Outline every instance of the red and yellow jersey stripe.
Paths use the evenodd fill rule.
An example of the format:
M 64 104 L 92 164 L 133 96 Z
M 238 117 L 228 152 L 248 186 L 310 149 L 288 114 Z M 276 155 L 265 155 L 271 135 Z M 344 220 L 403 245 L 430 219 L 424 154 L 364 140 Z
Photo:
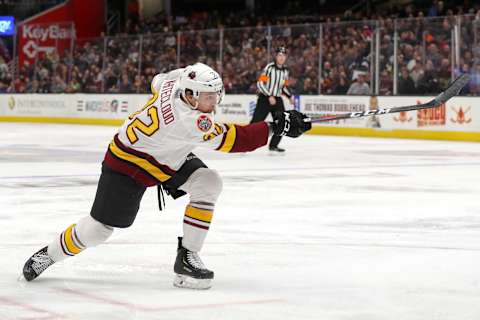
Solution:
M 152 156 L 125 146 L 119 139 L 117 134 L 110 144 L 105 157 L 105 163 L 113 170 L 129 176 L 133 178 L 142 184 L 147 187 L 156 185 L 168 181 L 176 172 L 176 171 L 163 164 L 158 163 Z
M 222 141 L 216 149 L 217 151 L 228 152 L 245 152 L 252 151 L 267 144 L 269 135 L 269 129 L 266 122 L 259 122 L 243 126 L 231 124 L 226 124 L 224 125 L 226 129 L 222 136 Z

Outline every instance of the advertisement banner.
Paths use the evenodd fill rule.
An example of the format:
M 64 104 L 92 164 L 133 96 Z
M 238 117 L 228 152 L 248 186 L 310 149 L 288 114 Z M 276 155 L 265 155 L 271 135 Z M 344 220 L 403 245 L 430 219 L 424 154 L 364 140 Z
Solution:
M 448 103 L 447 113 L 447 117 L 446 121 L 450 129 L 456 131 L 471 131 L 480 132 L 480 110 L 477 106 L 479 102 L 480 102 L 478 98 L 471 98 L 463 97 L 461 98 L 457 98 L 450 103 Z
M 78 119 L 123 120 L 136 111 L 144 107 L 151 95 L 141 94 L 2 94 L 0 98 L 0 116 L 8 118 L 21 117 L 66 118 Z M 376 132 L 385 132 L 395 130 L 417 132 L 453 132 L 480 133 L 480 109 L 475 106 L 480 103 L 480 98 L 470 97 L 454 97 L 445 104 L 436 108 L 352 119 L 347 119 L 330 123 L 316 123 L 315 127 L 335 130 L 345 128 L 353 135 L 355 129 L 363 130 L 372 128 Z M 400 106 L 419 104 L 429 101 L 433 97 L 398 97 L 300 96 L 295 108 L 312 116 L 322 116 Z M 217 122 L 244 124 L 249 123 L 255 110 L 257 95 L 227 95 L 222 103 L 217 107 L 215 118 Z M 272 117 L 268 116 L 266 120 L 270 121 Z
M 306 113 L 308 115 L 314 117 L 328 117 L 347 113 L 358 112 L 369 110 L 370 106 L 370 97 L 360 96 L 353 97 L 343 96 L 300 96 L 300 112 Z M 316 125 L 329 126 L 352 127 L 366 127 L 366 118 L 357 118 L 355 119 L 341 120 L 325 122 Z
M 73 99 L 69 102 L 73 107 L 78 117 L 85 118 L 110 119 L 126 119 L 131 114 L 144 107 L 144 106 L 149 100 L 150 96 L 145 94 L 114 94 L 116 95 L 108 94 L 74 94 L 69 96 Z
M 38 59 L 44 58 L 43 57 L 48 54 L 57 53 L 62 56 L 71 49 L 75 38 L 75 29 L 73 23 L 69 22 L 64 22 L 66 23 L 42 24 L 28 23 L 20 25 L 18 29 L 19 45 L 19 63 L 20 67 L 24 66 L 28 63 L 30 65 L 34 65 Z
M 480 132 L 480 122 L 478 118 L 480 115 L 480 110 L 474 108 L 474 102 L 479 100 L 479 98 L 471 97 L 454 97 L 445 104 L 435 108 L 405 112 L 381 116 L 380 121 L 382 127 L 388 129 L 418 130 L 447 131 Z M 386 108 L 398 106 L 412 105 L 424 103 L 430 101 L 434 97 L 379 97 L 379 103 L 381 108 Z
M 226 95 L 222 102 L 216 109 L 215 119 L 219 122 L 242 124 L 249 124 L 252 118 L 256 107 L 258 95 Z M 295 96 L 293 105 L 290 105 L 290 100 L 284 97 L 283 100 L 284 106 L 286 110 L 292 110 L 290 109 L 300 110 L 300 96 Z M 268 121 L 273 121 L 270 113 L 265 120 Z
M 75 100 L 76 112 L 79 117 L 96 118 L 107 118 L 111 119 L 120 118 L 126 118 L 129 113 L 129 106 L 131 103 L 127 97 L 122 98 L 115 95 L 92 95 L 78 94 Z
M 0 96 L 1 110 L 0 114 L 6 116 L 23 116 L 30 117 L 34 116 L 43 117 L 58 117 L 73 116 L 76 114 L 69 107 L 68 101 L 64 97 L 63 95 L 49 95 L 27 94 L 21 94 L 9 95 L 5 94 Z
M 75 39 L 92 38 L 99 37 L 104 30 L 105 16 L 105 2 L 94 0 L 69 0 L 52 7 L 31 17 L 19 23 L 17 32 L 18 40 L 18 44 L 19 66 L 22 67 L 27 63 L 31 65 L 35 63 L 35 60 L 43 55 L 55 52 L 61 55 L 72 48 Z
M 100 94 L 102 95 L 80 94 L 15 94 L 9 95 L 5 94 L 0 96 L 0 116 L 23 117 L 63 117 L 101 119 L 125 119 L 132 113 L 142 108 L 149 99 L 149 95 L 138 95 L 132 94 L 118 95 Z
M 252 118 L 256 105 L 257 95 L 226 95 L 221 104 L 217 107 L 215 117 L 216 122 L 222 122 L 242 124 L 248 124 Z

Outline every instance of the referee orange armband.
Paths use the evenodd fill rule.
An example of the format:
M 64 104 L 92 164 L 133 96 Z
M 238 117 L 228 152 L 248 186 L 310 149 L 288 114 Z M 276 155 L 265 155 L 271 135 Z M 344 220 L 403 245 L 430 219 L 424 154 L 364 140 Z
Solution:
M 265 83 L 269 80 L 269 77 L 267 75 L 263 74 L 259 77 L 259 78 L 258 80 L 262 82 L 266 82 Z

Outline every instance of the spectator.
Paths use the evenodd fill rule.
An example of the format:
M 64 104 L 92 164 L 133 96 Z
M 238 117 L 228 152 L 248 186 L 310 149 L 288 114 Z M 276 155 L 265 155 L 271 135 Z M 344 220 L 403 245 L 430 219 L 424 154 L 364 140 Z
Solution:
M 50 92 L 55 93 L 64 93 L 67 87 L 65 83 L 59 75 L 55 75 L 53 79 L 53 82 L 50 88 Z
M 380 74 L 380 81 L 379 94 L 382 95 L 392 95 L 393 91 L 393 77 L 391 72 L 387 70 L 383 70 Z
M 440 88 L 436 70 L 434 68 L 432 60 L 428 60 L 426 64 L 426 69 L 422 78 L 422 80 L 418 89 L 418 93 L 426 95 L 437 95 L 440 90 Z
M 134 92 L 133 87 L 128 77 L 128 74 L 124 73 L 124 75 L 123 73 L 121 79 L 119 82 L 117 86 L 119 90 L 119 92 L 126 93 L 132 93 Z
M 364 73 L 359 73 L 356 78 L 356 82 L 352 83 L 347 92 L 347 95 L 369 95 L 370 93 L 370 89 L 369 85 L 364 81 L 366 77 Z
M 403 95 L 411 95 L 415 94 L 416 91 L 414 82 L 410 76 L 407 67 L 403 67 L 401 72 L 401 76 L 399 80 L 398 87 L 398 94 Z
M 443 1 L 433 0 L 433 1 L 432 5 L 428 11 L 428 16 L 431 17 L 441 16 L 444 15 L 444 5 Z
M 460 57 L 458 65 L 465 65 L 475 73 L 478 62 L 474 23 L 480 14 L 477 7 L 457 5 L 453 6 L 449 2 L 431 1 L 423 9 L 411 4 L 402 9 L 383 8 L 371 15 L 353 12 L 345 16 L 329 17 L 288 15 L 284 17 L 253 15 L 247 12 L 224 13 L 216 11 L 208 12 L 198 12 L 176 19 L 159 13 L 147 18 L 138 18 L 138 1 L 132 0 L 130 4 L 130 15 L 123 29 L 134 36 L 119 35 L 107 38 L 105 49 L 103 39 L 80 39 L 74 47 L 71 55 L 65 56 L 55 52 L 39 56 L 34 64 L 26 64 L 17 70 L 15 82 L 10 72 L 14 67 L 7 46 L 0 44 L 0 81 L 13 90 L 50 92 L 57 74 L 66 85 L 66 92 L 124 92 L 120 85 L 129 92 L 146 92 L 147 87 L 141 84 L 152 80 L 155 74 L 199 60 L 215 66 L 224 77 L 228 93 L 253 94 L 256 88 L 252 84 L 266 62 L 268 48 L 284 44 L 291 48 L 290 57 L 295 63 L 290 66 L 293 76 L 290 81 L 299 94 L 308 94 L 321 85 L 321 93 L 326 94 L 343 94 L 348 91 L 356 69 L 371 70 L 375 23 L 366 19 L 375 18 L 381 31 L 380 48 L 380 94 L 391 94 L 393 90 L 393 69 L 396 62 L 399 71 L 406 67 L 418 94 L 429 86 L 420 83 L 426 72 L 426 62 L 430 60 L 434 67 L 427 73 L 431 86 L 444 87 L 451 79 L 451 34 L 455 25 L 460 25 Z M 396 24 L 399 37 L 397 50 L 398 62 L 393 59 L 394 45 L 393 36 Z M 322 23 L 322 46 L 319 45 L 319 18 Z M 472 15 L 436 17 L 457 12 L 461 14 L 468 12 Z M 322 69 L 318 68 L 321 47 Z M 427 20 L 423 18 L 424 13 L 432 17 Z M 32 83 L 33 79 L 38 80 L 38 90 L 36 85 Z M 222 32 L 223 44 L 218 44 Z M 217 28 L 210 30 L 194 30 L 206 28 Z M 396 19 L 401 15 L 408 19 Z M 129 81 L 123 81 L 124 73 Z M 178 38 L 177 30 L 182 31 Z M 352 19 L 362 20 L 345 22 Z M 141 43 L 139 34 L 143 34 Z
M 313 80 L 307 77 L 303 81 L 303 87 L 301 91 L 303 95 L 304 94 L 308 95 L 311 94 L 316 94 L 318 93 L 318 89 L 313 86 Z
M 37 79 L 33 79 L 27 86 L 26 91 L 28 93 L 41 93 L 41 90 L 39 81 Z
M 67 87 L 66 92 L 69 93 L 76 93 L 81 92 L 81 85 L 79 81 L 79 79 L 77 75 L 75 75 L 70 82 Z
M 333 91 L 331 93 L 335 95 L 343 95 L 347 94 L 349 87 L 347 83 L 347 79 L 345 77 L 341 76 L 339 79 L 338 83 L 335 87 Z
M 424 75 L 424 71 L 423 66 L 420 62 L 416 62 L 414 66 L 412 71 L 410 72 L 410 76 L 414 82 L 414 86 L 417 88 L 418 88 L 422 79 Z

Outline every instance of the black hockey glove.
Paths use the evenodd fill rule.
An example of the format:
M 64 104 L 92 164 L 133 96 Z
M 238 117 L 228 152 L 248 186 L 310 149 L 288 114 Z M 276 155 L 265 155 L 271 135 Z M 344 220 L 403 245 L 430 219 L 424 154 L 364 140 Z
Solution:
M 311 129 L 311 119 L 306 116 L 306 115 L 295 110 L 288 110 L 290 111 L 278 112 L 273 114 L 272 130 L 274 135 L 281 136 L 297 137 L 307 131 Z

